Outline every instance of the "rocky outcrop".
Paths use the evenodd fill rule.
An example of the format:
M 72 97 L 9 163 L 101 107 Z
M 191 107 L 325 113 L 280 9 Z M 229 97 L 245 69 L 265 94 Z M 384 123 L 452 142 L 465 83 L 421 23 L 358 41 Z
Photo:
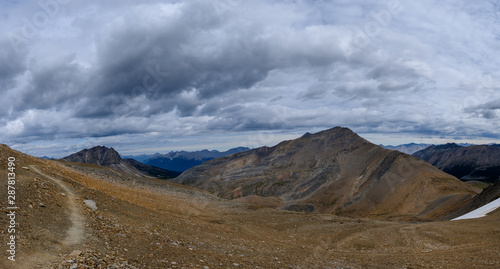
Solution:
M 103 146 L 97 146 L 90 149 L 85 149 L 76 153 L 63 158 L 64 160 L 72 162 L 88 163 L 93 164 L 104 166 L 118 165 L 122 160 L 118 152 L 112 148 L 108 148 Z
M 174 178 L 180 174 L 180 173 L 163 169 L 149 165 L 143 164 L 131 159 L 122 159 L 120 155 L 116 150 L 102 146 L 98 146 L 90 149 L 85 149 L 81 151 L 63 158 L 63 160 L 71 162 L 88 163 L 108 167 L 118 171 L 121 171 L 132 175 L 144 177 L 152 177 L 164 179 Z

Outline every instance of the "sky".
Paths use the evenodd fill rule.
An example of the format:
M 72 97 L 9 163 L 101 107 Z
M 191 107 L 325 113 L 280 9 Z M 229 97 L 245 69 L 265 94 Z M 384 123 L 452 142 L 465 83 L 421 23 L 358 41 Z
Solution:
M 314 132 L 339 126 L 348 127 L 373 143 L 391 145 L 413 142 L 438 144 L 453 141 L 479 143 L 500 142 L 500 4 L 495 1 L 430 1 L 299 0 L 295 1 L 260 0 L 246 1 L 241 0 L 145 1 L 117 0 L 104 1 L 48 0 L 0 0 L 0 142 L 20 151 L 36 156 L 62 157 L 82 149 L 98 145 L 114 147 L 123 155 L 165 152 L 173 150 L 227 149 L 238 146 L 271 146 L 283 140 L 296 138 L 307 132 Z

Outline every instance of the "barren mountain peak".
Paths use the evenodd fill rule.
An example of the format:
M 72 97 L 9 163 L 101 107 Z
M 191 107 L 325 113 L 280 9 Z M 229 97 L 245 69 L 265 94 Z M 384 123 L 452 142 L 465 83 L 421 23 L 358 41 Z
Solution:
M 231 199 L 249 196 L 274 197 L 281 199 L 283 208 L 341 214 L 349 216 L 363 216 L 404 217 L 434 218 L 451 208 L 441 207 L 442 201 L 435 201 L 444 196 L 458 200 L 470 199 L 475 193 L 471 187 L 444 173 L 424 162 L 413 157 L 399 152 L 387 150 L 373 144 L 362 138 L 348 128 L 336 127 L 331 129 L 300 137 L 294 140 L 284 141 L 273 147 L 263 147 L 206 162 L 185 172 L 173 181 L 207 190 L 222 197 Z
M 119 153 L 114 148 L 110 148 L 103 146 L 97 146 L 90 149 L 85 149 L 62 159 L 70 162 L 87 163 L 109 167 L 115 170 L 137 175 L 138 176 L 143 176 L 163 178 L 163 179 L 170 178 L 177 176 L 179 173 L 140 163 L 134 160 L 128 159 L 122 159 Z
M 90 163 L 98 165 L 108 166 L 114 164 L 119 164 L 122 160 L 118 152 L 112 148 L 110 148 L 103 146 L 97 146 L 89 149 L 85 149 L 81 151 L 71 155 L 64 158 L 63 159 L 68 161 L 75 162 Z

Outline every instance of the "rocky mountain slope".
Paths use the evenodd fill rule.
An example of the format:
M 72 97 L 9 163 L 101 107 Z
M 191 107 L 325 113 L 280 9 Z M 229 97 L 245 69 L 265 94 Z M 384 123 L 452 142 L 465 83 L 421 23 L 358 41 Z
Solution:
M 474 180 L 488 182 L 498 182 L 500 179 L 500 145 L 477 145 L 465 147 L 452 143 L 444 145 L 433 146 L 413 154 L 414 156 L 426 161 L 445 172 L 455 176 L 464 181 Z
M 0 144 L 0 178 L 7 179 L 7 157 L 16 157 L 17 217 L 18 228 L 16 262 L 0 258 L 0 268 L 245 268 L 480 268 L 499 268 L 500 211 L 481 219 L 452 222 L 443 221 L 416 223 L 379 221 L 341 217 L 330 214 L 305 214 L 276 209 L 258 207 L 218 198 L 206 192 L 161 180 L 139 177 L 92 164 L 42 160 L 20 153 Z M 7 205 L 7 191 L 1 191 L 0 206 L 5 209 Z M 10 220 L 5 213 L 0 219 L 0 226 L 8 227 Z M 6 228 L 0 236 L 2 242 L 10 242 Z M 7 180 L 1 180 L 0 187 L 7 190 Z M 7 256 L 7 244 L 3 243 L 1 249 Z M 90 208 L 87 203 L 94 200 L 95 208 Z
M 63 160 L 71 162 L 76 162 L 93 164 L 108 167 L 118 171 L 124 172 L 138 176 L 155 177 L 163 179 L 173 178 L 179 175 L 180 173 L 159 168 L 154 166 L 143 164 L 132 159 L 122 159 L 120 155 L 116 150 L 102 146 L 98 146 L 90 149 L 85 149 L 81 151 L 63 158 Z
M 236 153 L 245 151 L 250 150 L 250 148 L 242 147 L 238 147 L 222 152 L 215 150 L 206 150 L 190 152 L 186 151 L 178 151 L 172 152 L 165 154 L 161 154 L 134 156 L 129 157 L 146 164 L 154 166 L 173 171 L 183 172 L 206 161 L 230 155 Z
M 471 198 L 476 193 L 473 188 L 455 178 L 416 158 L 399 152 L 384 149 L 365 140 L 347 128 L 338 127 L 314 134 L 306 134 L 300 138 L 283 142 L 273 147 L 264 147 L 209 161 L 187 171 L 172 181 L 209 191 L 221 197 L 232 199 L 250 196 L 265 197 L 276 197 L 282 200 L 282 208 L 301 211 L 314 211 L 339 214 L 344 216 L 392 218 L 414 218 L 431 219 L 455 209 L 456 204 Z
M 477 195 L 467 203 L 460 207 L 460 209 L 447 216 L 442 218 L 442 220 L 450 220 L 468 213 L 485 205 L 499 198 L 500 198 L 500 182 L 493 184 L 483 190 L 480 194 Z

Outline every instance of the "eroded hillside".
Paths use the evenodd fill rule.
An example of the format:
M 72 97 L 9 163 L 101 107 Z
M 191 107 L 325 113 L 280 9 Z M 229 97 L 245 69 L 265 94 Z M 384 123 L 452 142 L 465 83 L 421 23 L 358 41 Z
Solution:
M 209 191 L 221 197 L 231 199 L 249 196 L 272 197 L 282 200 L 282 208 L 297 210 L 315 211 L 354 217 L 365 217 L 385 219 L 404 219 L 408 220 L 435 219 L 456 210 L 455 205 L 470 199 L 476 194 L 477 190 L 421 160 L 399 152 L 384 149 L 367 141 L 348 129 L 339 127 L 313 134 L 307 134 L 297 139 L 283 142 L 273 147 L 264 147 L 206 162 L 187 171 L 172 181 Z
M 184 186 L 132 176 L 99 166 L 40 160 L 13 151 L 2 145 L 0 177 L 5 178 L 5 157 L 16 156 L 18 169 L 19 205 L 19 218 L 18 251 L 15 264 L 4 258 L 0 261 L 0 268 L 100 268 L 110 268 L 114 266 L 122 268 L 369 268 L 462 268 L 467 267 L 498 268 L 500 249 L 500 211 L 482 219 L 452 222 L 413 223 L 379 221 L 341 217 L 329 214 L 303 213 L 256 207 L 220 199 L 208 193 Z M 97 211 L 88 207 L 84 200 L 96 201 Z M 74 219 L 75 214 L 81 214 L 83 226 Z M 6 193 L 0 192 L 0 199 L 5 207 Z M 5 227 L 7 220 L 4 215 L 0 224 Z M 1 236 L 2 243 L 7 240 L 5 231 Z

